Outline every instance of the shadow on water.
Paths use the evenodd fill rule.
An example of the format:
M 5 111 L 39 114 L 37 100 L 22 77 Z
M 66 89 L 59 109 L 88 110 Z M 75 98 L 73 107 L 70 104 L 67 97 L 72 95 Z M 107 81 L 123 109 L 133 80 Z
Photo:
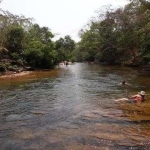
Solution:
M 149 149 L 150 145 L 150 95 L 150 82 L 149 73 L 129 68 L 114 67 L 110 66 L 90 65 L 83 63 L 77 63 L 73 65 L 61 66 L 51 71 L 38 71 L 22 77 L 0 79 L 0 93 L 1 97 L 0 102 L 0 149 L 5 150 L 9 149 L 14 150 L 42 150 L 40 149 L 49 150 L 67 150 L 74 149 L 72 150 L 111 149 L 125 150 L 132 149 Z M 121 103 L 113 101 L 118 98 L 127 97 L 140 91 L 140 90 L 144 90 L 147 94 L 145 103 L 131 103 L 123 102 Z M 128 85 L 122 86 L 118 84 L 124 80 L 127 80 Z

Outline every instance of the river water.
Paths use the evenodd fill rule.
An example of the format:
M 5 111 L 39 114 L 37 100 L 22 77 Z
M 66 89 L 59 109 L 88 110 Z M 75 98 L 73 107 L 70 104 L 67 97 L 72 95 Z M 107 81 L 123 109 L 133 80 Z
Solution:
M 24 76 L 9 78 L 0 78 L 0 150 L 84 150 L 121 150 L 136 149 L 145 150 L 150 149 L 150 73 L 129 68 L 125 68 L 82 63 L 76 63 L 67 67 L 62 65 L 51 71 L 36 71 Z M 146 91 L 146 102 L 140 103 L 116 102 L 116 99 L 129 96 L 142 90 Z M 119 83 L 124 80 L 128 81 L 128 85 L 120 85 Z

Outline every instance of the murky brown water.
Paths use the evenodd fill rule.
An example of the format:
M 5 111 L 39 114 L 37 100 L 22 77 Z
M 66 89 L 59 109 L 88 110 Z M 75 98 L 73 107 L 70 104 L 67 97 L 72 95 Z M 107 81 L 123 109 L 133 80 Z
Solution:
M 130 103 L 124 102 L 120 103 L 113 100 L 131 95 L 143 90 L 148 94 L 150 94 L 150 73 L 136 70 L 129 68 L 114 67 L 94 65 L 90 65 L 82 63 L 77 63 L 68 67 L 62 66 L 52 71 L 42 72 L 34 72 L 28 75 L 14 78 L 0 79 L 0 150 L 94 150 L 111 150 L 146 149 L 150 149 L 150 95 L 147 95 L 147 100 L 143 103 Z M 122 86 L 117 84 L 125 79 L 130 85 Z

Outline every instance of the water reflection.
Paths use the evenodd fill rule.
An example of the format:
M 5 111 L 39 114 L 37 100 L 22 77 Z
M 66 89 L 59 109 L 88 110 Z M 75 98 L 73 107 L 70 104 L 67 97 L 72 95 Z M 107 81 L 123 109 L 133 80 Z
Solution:
M 150 92 L 150 79 L 146 72 L 143 72 L 129 68 L 125 68 L 108 66 L 90 65 L 82 63 L 78 63 L 68 66 L 61 66 L 55 70 L 42 72 L 38 71 L 22 77 L 12 78 L 0 79 L 0 96 L 1 94 L 0 107 L 1 116 L 0 123 L 0 149 L 24 149 L 34 149 L 39 150 L 43 149 L 47 150 L 54 149 L 64 150 L 77 149 L 148 149 L 150 146 L 150 116 L 149 112 L 150 106 L 150 99 L 147 94 L 147 99 L 143 104 L 123 103 L 116 103 L 114 100 L 121 97 L 125 97 L 129 95 L 134 94 L 141 90 L 145 90 L 148 95 Z M 122 86 L 118 84 L 124 79 L 130 84 L 126 86 Z

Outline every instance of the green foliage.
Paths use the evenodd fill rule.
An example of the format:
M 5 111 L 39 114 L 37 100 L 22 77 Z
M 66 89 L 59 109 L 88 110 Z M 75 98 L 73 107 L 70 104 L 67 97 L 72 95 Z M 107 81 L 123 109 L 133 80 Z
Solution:
M 134 64 L 139 65 L 143 63 L 146 64 L 150 61 L 150 34 L 150 2 L 145 0 L 135 0 L 137 1 L 132 1 L 127 5 L 123 8 L 118 8 L 120 9 L 107 11 L 104 15 L 99 14 L 98 20 L 92 20 L 88 29 L 89 30 L 81 30 L 81 42 L 79 43 L 79 47 L 82 59 L 82 60 L 93 61 L 99 60 L 100 62 L 104 62 L 110 64 Z
M 30 43 L 26 48 L 25 52 L 24 53 L 26 60 L 28 63 L 30 65 L 35 68 L 36 67 L 42 66 L 41 65 L 41 60 L 43 56 L 43 54 L 41 50 L 41 47 L 43 47 L 43 44 L 42 43 L 37 41 L 32 41 L 34 42 L 30 42 Z
M 26 60 L 29 64 L 31 66 L 35 68 L 50 68 L 54 67 L 54 64 L 55 66 L 57 62 L 56 59 L 56 55 L 55 51 L 51 49 L 51 47 L 46 45 L 39 41 L 32 41 L 34 42 L 30 42 L 30 44 L 25 51 L 24 55 L 25 55 Z
M 149 61 L 150 63 L 150 10 L 148 10 L 143 14 L 144 20 L 142 28 L 140 28 L 137 32 L 139 36 L 140 46 L 140 55 L 142 56 L 143 64 L 148 64 Z
M 75 44 L 74 40 L 72 40 L 70 36 L 66 35 L 68 36 L 66 36 L 63 38 L 61 38 L 55 42 L 55 48 L 58 55 L 56 56 L 58 56 L 58 60 L 61 61 L 63 61 L 68 60 L 68 61 L 72 59 L 72 57 L 73 57 L 71 53 L 72 53 L 72 52 L 75 48 Z
M 58 53 L 55 49 L 55 43 L 51 40 L 54 36 L 48 27 L 41 27 L 37 24 L 32 24 L 32 19 L 21 16 L 14 15 L 7 11 L 2 11 L 4 10 L 0 9 L 0 45 L 0 60 L 5 62 L 3 66 L 0 67 L 5 70 L 10 68 L 12 70 L 15 68 L 14 65 L 17 65 L 17 67 L 22 66 L 20 67 L 30 66 L 36 69 L 36 68 L 41 69 L 39 68 L 45 69 L 53 68 L 58 62 L 59 64 L 60 57 L 59 59 Z M 66 37 L 65 40 L 65 48 L 70 49 L 70 52 L 72 47 L 71 47 L 73 42 L 71 41 L 70 37 Z M 4 65 L 8 62 L 6 61 L 10 62 L 10 66 Z
M 25 50 L 24 55 L 26 60 L 29 65 L 35 68 L 52 68 L 58 63 L 57 58 L 57 54 L 54 50 L 54 44 L 51 39 L 53 36 L 53 35 L 47 27 L 43 27 L 41 28 L 38 24 L 34 24 L 29 30 L 26 34 L 25 39 Z
M 51 48 L 47 46 L 46 45 L 42 51 L 43 53 L 42 66 L 40 67 L 47 68 L 53 68 L 57 63 L 57 58 L 56 57 L 57 55 L 55 51 L 50 49 Z
M 80 62 L 85 61 L 84 56 L 86 56 L 82 54 L 84 53 L 80 50 L 80 47 L 78 43 L 75 47 L 75 48 L 71 53 L 72 58 L 71 59 L 72 62 Z
M 44 44 L 49 44 L 53 41 L 51 40 L 54 36 L 50 31 L 48 27 L 41 27 L 37 24 L 34 24 L 29 30 L 27 36 L 26 34 L 27 38 L 26 36 L 26 41 L 30 42 L 30 40 L 36 41 L 40 41 Z
M 22 27 L 13 27 L 9 29 L 6 35 L 7 38 L 5 39 L 7 39 L 5 43 L 5 47 L 9 50 L 9 53 L 12 58 L 16 60 L 19 59 L 19 56 L 20 58 L 23 52 L 23 49 L 22 42 L 24 38 L 24 31 Z
M 0 63 L 0 71 L 3 72 L 7 70 L 7 67 L 8 69 L 11 65 L 9 62 L 7 63 Z
M 55 50 L 55 43 L 51 40 L 54 36 L 48 27 L 41 27 L 37 24 L 32 24 L 32 22 L 28 19 L 22 16 L 16 16 L 8 12 L 2 11 L 3 15 L 0 16 L 0 41 L 1 45 L 0 46 L 3 50 L 0 51 L 1 55 L 0 59 L 2 60 L 6 58 L 10 60 L 9 61 L 14 63 L 18 65 L 18 67 L 27 65 L 38 69 L 42 68 L 46 69 L 53 68 L 59 61 L 57 52 Z M 10 69 L 10 67 L 6 66 L 5 66 L 1 68 L 5 68 Z M 3 51 L 6 49 L 7 53 Z
M 53 68 L 57 64 L 62 61 L 96 61 L 103 62 L 109 64 L 127 64 L 138 65 L 142 64 L 147 65 L 150 61 L 150 1 L 142 0 L 130 0 L 130 3 L 123 8 L 119 8 L 115 10 L 110 9 L 103 14 L 99 14 L 97 19 L 93 20 L 88 24 L 88 28 L 84 30 L 82 29 L 80 33 L 81 41 L 77 44 L 67 35 L 63 38 L 61 38 L 55 42 L 51 41 L 54 36 L 48 27 L 41 27 L 37 24 L 33 24 L 31 19 L 23 16 L 14 15 L 7 11 L 0 10 L 0 61 L 9 59 L 10 65 L 1 64 L 1 69 L 6 70 L 10 67 L 12 62 L 18 67 L 27 65 L 37 69 L 44 68 L 44 69 Z

